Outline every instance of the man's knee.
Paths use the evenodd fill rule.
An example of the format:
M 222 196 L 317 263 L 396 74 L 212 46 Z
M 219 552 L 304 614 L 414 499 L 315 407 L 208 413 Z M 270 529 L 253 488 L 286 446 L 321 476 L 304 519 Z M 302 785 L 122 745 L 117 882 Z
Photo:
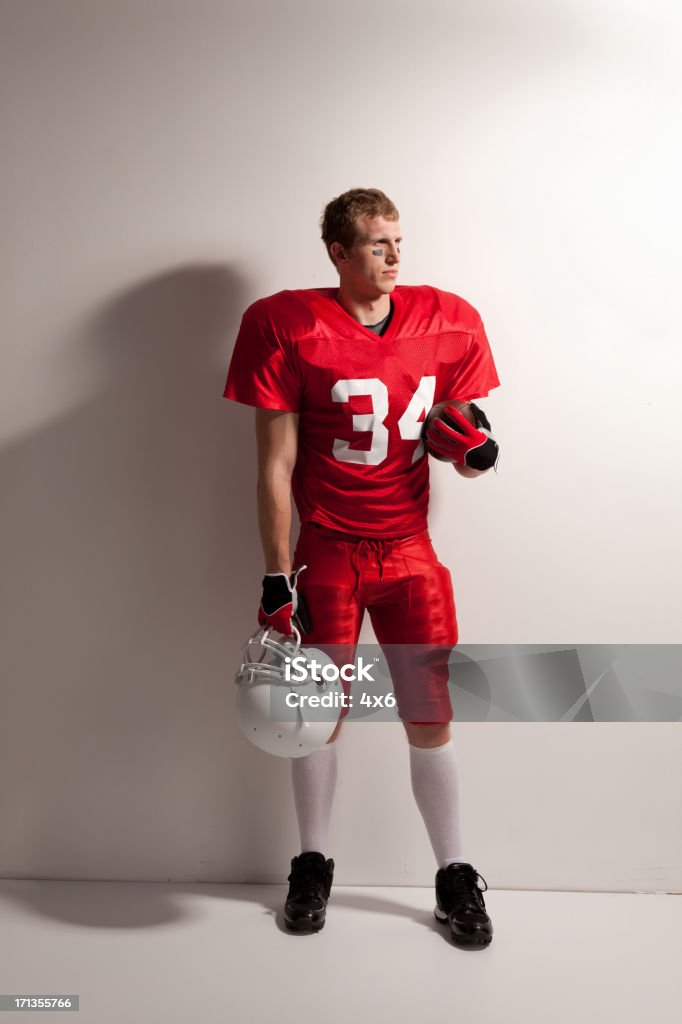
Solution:
M 403 722 L 409 743 L 414 746 L 424 748 L 432 748 L 440 746 L 448 742 L 450 738 L 450 723 L 415 723 Z

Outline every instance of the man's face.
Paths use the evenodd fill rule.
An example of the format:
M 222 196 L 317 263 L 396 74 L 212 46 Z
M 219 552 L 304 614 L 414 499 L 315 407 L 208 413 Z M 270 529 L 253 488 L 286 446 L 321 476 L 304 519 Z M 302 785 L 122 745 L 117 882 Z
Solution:
M 339 243 L 332 243 L 332 254 L 336 256 L 342 286 L 352 290 L 358 297 L 377 298 L 383 294 L 390 294 L 395 287 L 400 260 L 401 227 L 398 220 L 387 220 L 381 216 L 371 217 L 364 215 L 356 219 L 356 240 L 351 250 L 344 250 Z

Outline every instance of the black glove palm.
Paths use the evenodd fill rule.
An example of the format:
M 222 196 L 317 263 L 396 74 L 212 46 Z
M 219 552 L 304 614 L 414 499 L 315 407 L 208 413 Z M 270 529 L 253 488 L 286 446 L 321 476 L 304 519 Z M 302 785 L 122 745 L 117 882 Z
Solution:
M 311 633 L 311 624 L 307 607 L 303 598 L 297 591 L 297 576 L 307 566 L 302 566 L 289 576 L 284 572 L 266 574 L 263 579 L 263 590 L 258 615 L 259 625 L 273 629 L 285 636 L 293 635 L 292 624 L 302 633 Z

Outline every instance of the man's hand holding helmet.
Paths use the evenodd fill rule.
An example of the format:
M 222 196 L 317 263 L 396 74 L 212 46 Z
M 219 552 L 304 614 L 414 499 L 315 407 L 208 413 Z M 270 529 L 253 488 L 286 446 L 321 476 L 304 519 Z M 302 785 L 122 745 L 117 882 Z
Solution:
M 263 581 L 263 589 L 258 614 L 258 622 L 260 626 L 272 629 L 285 636 L 293 636 L 293 624 L 297 627 L 301 633 L 311 633 L 311 624 L 307 608 L 302 595 L 297 593 L 297 577 L 307 566 L 303 565 L 289 576 L 283 572 L 265 574 Z

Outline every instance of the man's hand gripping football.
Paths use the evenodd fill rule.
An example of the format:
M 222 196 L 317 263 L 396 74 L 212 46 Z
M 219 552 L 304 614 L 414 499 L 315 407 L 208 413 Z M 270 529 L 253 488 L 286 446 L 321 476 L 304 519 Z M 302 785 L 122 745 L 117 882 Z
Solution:
M 471 401 L 468 405 L 472 411 L 476 420 L 476 427 L 460 412 L 454 404 L 449 404 L 429 422 L 426 433 L 426 445 L 429 452 L 442 461 L 448 461 L 482 471 L 497 465 L 499 457 L 499 446 L 490 432 L 490 424 L 484 412 Z

